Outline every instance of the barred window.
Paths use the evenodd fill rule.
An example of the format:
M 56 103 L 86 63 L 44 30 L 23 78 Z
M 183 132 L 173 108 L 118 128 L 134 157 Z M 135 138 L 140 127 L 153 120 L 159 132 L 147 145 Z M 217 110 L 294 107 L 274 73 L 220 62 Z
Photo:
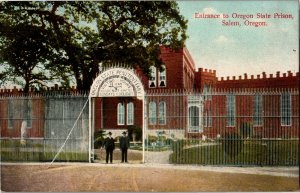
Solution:
M 262 124 L 263 108 L 263 106 L 262 95 L 255 95 L 254 98 L 254 125 L 257 126 L 261 126 Z
M 189 127 L 190 131 L 199 131 L 199 107 L 195 106 L 190 106 L 189 109 Z
M 24 118 L 27 122 L 27 128 L 31 128 L 32 126 L 32 102 L 31 100 L 27 100 L 26 102 L 25 100 L 25 106 L 26 104 L 23 120 Z
M 281 125 L 284 126 L 290 126 L 291 124 L 292 109 L 291 108 L 291 97 L 290 93 L 289 93 L 286 92 L 281 95 Z
M 204 100 L 211 100 L 212 98 L 212 91 L 211 93 L 212 88 L 210 84 L 204 84 L 203 92 L 204 96 Z
M 159 116 L 158 114 L 159 124 L 161 125 L 165 125 L 166 123 L 166 103 L 164 102 L 160 102 L 159 105 Z
M 226 98 L 226 114 L 227 112 L 226 126 L 235 126 L 235 117 L 236 119 L 235 112 L 235 96 L 233 95 L 227 95 Z
M 211 127 L 212 125 L 212 120 L 211 111 L 210 110 L 206 110 L 204 114 L 204 126 L 207 127 Z
M 30 100 L 24 99 L 26 100 L 9 100 L 8 103 L 8 128 L 12 129 L 13 128 L 14 120 L 26 120 L 27 129 L 28 128 L 32 128 L 32 101 Z
M 12 100 L 9 100 L 8 103 L 8 128 L 13 128 L 14 111 L 14 104 Z
M 118 117 L 117 119 L 118 125 L 124 125 L 125 123 L 125 108 L 123 103 L 118 103 L 117 111 L 118 113 Z
M 156 123 L 156 103 L 154 102 L 150 102 L 149 105 L 149 125 L 155 125 Z
M 127 125 L 133 125 L 134 123 L 134 106 L 133 102 L 131 102 L 127 104 Z

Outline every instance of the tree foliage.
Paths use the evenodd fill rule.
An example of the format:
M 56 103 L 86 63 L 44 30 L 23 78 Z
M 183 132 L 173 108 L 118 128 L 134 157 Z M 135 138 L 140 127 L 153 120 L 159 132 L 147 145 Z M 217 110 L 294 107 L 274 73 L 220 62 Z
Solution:
M 76 81 L 77 88 L 83 90 L 89 90 L 93 79 L 99 71 L 99 63 L 123 62 L 134 67 L 139 66 L 145 74 L 149 74 L 149 66 L 161 67 L 162 62 L 159 57 L 160 51 L 159 46 L 163 45 L 176 49 L 182 47 L 186 38 L 185 32 L 187 27 L 187 22 L 180 14 L 176 2 L 171 1 L 161 2 L 113 1 L 91 2 L 87 1 L 83 2 L 78 1 L 72 2 L 58 1 L 52 2 L 2 2 L 0 6 L 0 36 L 1 62 L 9 65 L 11 73 L 9 77 L 23 77 L 24 81 L 34 82 L 57 79 L 67 85 L 72 78 Z M 33 69 L 38 67 L 42 69 L 35 73 Z

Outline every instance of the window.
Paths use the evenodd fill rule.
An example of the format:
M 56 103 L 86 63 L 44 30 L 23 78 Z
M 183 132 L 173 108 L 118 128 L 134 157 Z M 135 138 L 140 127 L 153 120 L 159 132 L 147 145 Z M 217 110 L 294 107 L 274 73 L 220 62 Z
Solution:
M 158 121 L 160 125 L 165 125 L 166 123 L 166 103 L 164 102 L 160 102 L 159 105 L 159 113 L 158 117 L 159 121 Z
M 226 110 L 227 116 L 226 125 L 229 126 L 235 126 L 235 96 L 233 95 L 227 95 L 226 98 Z
M 156 103 L 154 102 L 150 102 L 149 105 L 149 125 L 155 125 L 156 123 Z
M 118 120 L 118 125 L 124 125 L 125 123 L 124 124 L 125 120 L 125 111 L 124 104 L 122 103 L 118 103 L 118 105 L 117 109 L 118 115 L 117 120 L 118 118 L 117 122 Z
M 199 131 L 199 107 L 195 106 L 191 106 L 190 108 L 189 106 L 189 127 L 190 131 Z
M 26 106 L 25 111 L 23 116 L 23 120 L 24 118 L 27 122 L 27 128 L 31 128 L 32 126 L 32 101 L 30 100 L 26 100 L 25 103 Z
M 206 110 L 204 114 L 204 126 L 207 127 L 211 127 L 212 125 L 212 121 L 211 112 L 208 110 Z
M 8 128 L 13 128 L 13 124 L 14 112 L 14 104 L 12 100 L 9 100 L 8 103 Z
M 257 126 L 261 126 L 262 124 L 263 107 L 262 104 L 262 96 L 260 95 L 255 95 L 254 98 L 254 125 Z
M 291 124 L 292 109 L 291 108 L 291 95 L 288 93 L 286 92 L 281 95 L 281 125 L 284 126 L 290 126 Z
M 22 120 L 26 120 L 27 126 L 27 128 L 31 128 L 32 126 L 32 101 L 30 100 L 9 100 L 8 105 L 8 128 L 12 129 L 13 127 L 14 119 Z
M 204 84 L 203 92 L 204 96 L 204 100 L 211 100 L 212 99 L 211 90 L 211 85 L 207 84 Z
M 166 69 L 165 65 L 162 66 L 163 70 L 160 72 L 159 73 L 159 86 L 162 87 L 166 87 Z
M 134 123 L 134 104 L 131 102 L 127 104 L 127 125 L 133 125 Z
M 156 67 L 152 66 L 150 68 L 151 74 L 150 72 L 149 84 L 150 89 L 151 88 L 156 87 Z

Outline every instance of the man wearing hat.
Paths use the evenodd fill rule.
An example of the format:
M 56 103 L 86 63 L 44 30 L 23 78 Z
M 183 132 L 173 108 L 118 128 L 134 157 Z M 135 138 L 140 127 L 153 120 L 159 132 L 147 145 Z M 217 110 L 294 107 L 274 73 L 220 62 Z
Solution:
M 128 149 L 130 146 L 130 141 L 127 135 L 125 134 L 128 134 L 124 131 L 122 134 L 124 135 L 122 137 L 121 135 L 119 142 L 120 140 L 120 145 L 122 156 L 122 162 L 123 164 L 125 160 L 126 163 L 128 163 L 127 158 L 127 153 Z
M 113 138 L 112 137 L 112 133 L 110 132 L 109 131 L 108 136 L 105 140 L 104 142 L 104 146 L 106 151 L 106 163 L 108 163 L 108 160 L 110 156 L 110 163 L 112 163 L 113 157 L 113 152 L 115 148 L 115 142 Z

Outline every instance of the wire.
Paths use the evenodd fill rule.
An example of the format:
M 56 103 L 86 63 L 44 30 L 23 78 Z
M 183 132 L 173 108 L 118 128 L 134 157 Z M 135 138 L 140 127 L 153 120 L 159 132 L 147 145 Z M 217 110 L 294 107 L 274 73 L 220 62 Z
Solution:
M 79 119 L 79 118 L 81 115 L 83 111 L 89 100 L 88 98 L 84 105 L 75 122 L 66 139 L 61 147 L 55 156 L 50 164 L 51 165 L 55 160 L 60 153 L 63 148 L 64 147 L 72 132 L 75 127 L 76 124 Z

